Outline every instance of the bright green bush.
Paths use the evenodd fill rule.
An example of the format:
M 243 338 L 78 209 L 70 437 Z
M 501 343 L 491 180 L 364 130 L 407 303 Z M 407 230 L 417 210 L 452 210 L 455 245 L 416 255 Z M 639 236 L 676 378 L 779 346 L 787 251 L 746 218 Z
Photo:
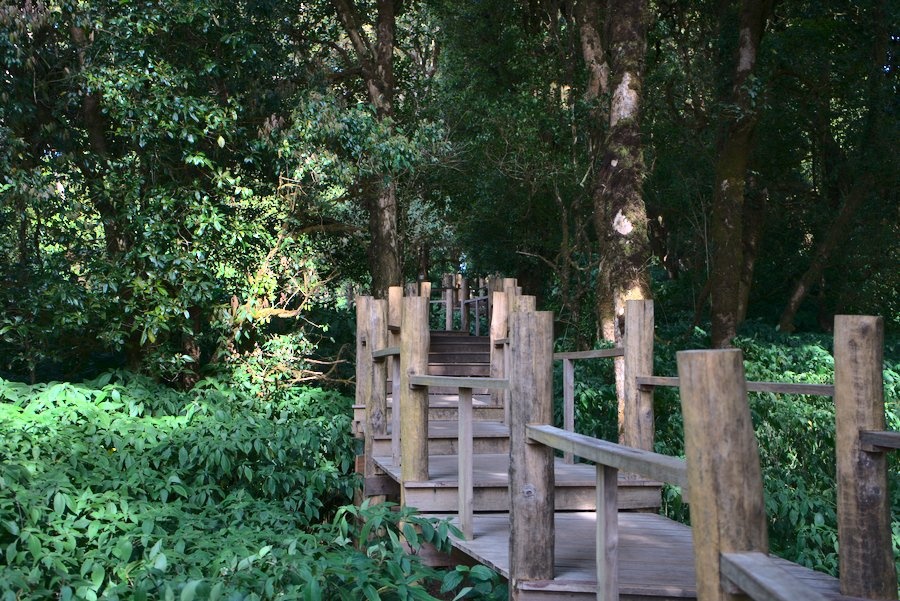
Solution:
M 351 471 L 355 442 L 350 436 L 349 399 L 328 391 L 308 388 L 283 389 L 270 395 L 249 386 L 205 379 L 191 393 L 178 393 L 132 375 L 118 374 L 80 385 L 62 383 L 28 386 L 0 380 L 0 586 L 2 599 L 337 599 L 428 599 L 424 584 L 438 588 L 445 576 L 424 566 L 400 544 L 400 531 L 416 546 L 423 541 L 446 545 L 448 527 L 387 507 L 346 507 L 356 483 Z M 471 578 L 470 593 L 488 584 Z

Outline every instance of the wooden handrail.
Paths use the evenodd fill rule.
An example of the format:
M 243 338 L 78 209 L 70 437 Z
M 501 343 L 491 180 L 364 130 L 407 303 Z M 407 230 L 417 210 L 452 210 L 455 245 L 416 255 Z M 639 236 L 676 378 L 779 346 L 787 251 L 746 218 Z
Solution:
M 861 430 L 859 434 L 861 450 L 869 452 L 882 452 L 896 450 L 900 450 L 900 432 L 884 430 L 883 431 Z
M 432 386 L 441 387 L 472 388 L 485 388 L 491 390 L 505 390 L 509 389 L 509 380 L 507 379 L 472 376 L 453 376 L 421 375 L 411 374 L 409 378 L 410 387 L 428 387 Z
M 578 351 L 553 353 L 553 360 L 561 360 L 565 359 L 574 360 L 602 358 L 612 358 L 624 356 L 625 350 L 620 347 L 613 348 Z
M 685 460 L 679 458 L 625 446 L 571 432 L 550 425 L 528 425 L 526 428 L 529 439 L 561 451 L 569 451 L 580 457 L 627 472 L 636 473 L 652 479 L 681 486 L 685 495 L 688 486 Z
M 400 346 L 393 346 L 391 347 L 387 347 L 373 351 L 372 354 L 373 359 L 377 361 L 391 356 L 399 356 L 400 352 Z
M 746 381 L 747 392 L 770 392 L 774 393 L 823 396 L 834 396 L 834 386 L 827 384 L 815 384 L 776 382 Z M 667 387 L 679 387 L 679 377 L 649 376 L 640 376 L 635 379 L 641 388 Z
M 758 552 L 747 552 L 743 553 L 721 553 L 720 558 L 720 568 L 722 575 L 738 588 L 755 601 L 825 601 L 825 597 L 784 570 L 768 555 Z

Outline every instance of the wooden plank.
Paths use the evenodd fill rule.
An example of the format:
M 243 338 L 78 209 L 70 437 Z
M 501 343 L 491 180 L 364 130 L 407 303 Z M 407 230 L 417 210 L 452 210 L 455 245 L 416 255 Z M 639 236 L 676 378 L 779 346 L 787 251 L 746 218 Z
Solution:
M 627 472 L 635 473 L 650 478 L 683 487 L 683 494 L 687 495 L 688 481 L 685 461 L 682 459 L 617 444 L 545 425 L 528 425 L 527 432 L 529 439 L 562 451 L 568 451 L 580 457 Z
M 373 359 L 377 360 L 400 355 L 400 346 L 390 346 L 373 351 L 372 355 Z
M 508 350 L 503 346 L 496 346 L 496 340 L 508 337 L 508 298 L 506 294 L 500 291 L 492 293 L 492 315 L 489 329 L 490 345 L 490 377 L 498 379 L 506 378 L 508 375 L 505 370 L 505 354 Z M 504 405 L 505 395 L 499 390 L 492 390 L 491 395 L 492 401 L 498 405 Z
M 867 452 L 882 452 L 900 449 L 900 432 L 889 431 L 883 430 L 879 431 L 867 430 L 861 430 L 859 434 L 860 438 L 860 449 Z
M 624 402 L 622 441 L 627 446 L 652 451 L 654 442 L 653 394 L 651 389 L 641 388 L 635 380 L 641 376 L 653 376 L 654 326 L 654 306 L 652 300 L 626 300 L 624 347 L 625 351 L 624 362 Z
M 510 404 L 510 463 L 509 467 L 510 533 L 509 543 L 511 599 L 515 601 L 518 584 L 523 581 L 552 578 L 554 562 L 554 459 L 552 449 L 544 446 L 528 444 L 527 425 L 531 423 L 552 424 L 552 378 L 553 312 L 516 312 L 509 315 L 510 343 L 510 369 L 511 397 L 517 401 Z
M 467 305 L 469 301 L 469 291 L 467 278 L 460 278 L 460 309 L 461 321 L 460 323 L 462 332 L 469 332 L 469 309 Z M 477 319 L 477 312 L 476 314 L 476 321 Z
M 402 409 L 400 400 L 401 396 L 400 388 L 401 376 L 401 362 L 399 357 L 396 357 L 391 360 L 392 372 L 392 398 L 391 425 L 392 429 L 391 436 L 391 449 L 393 460 L 399 466 L 401 462 L 401 452 L 400 435 L 402 427 L 401 422 Z
M 602 358 L 623 357 L 625 352 L 623 348 L 611 348 L 609 349 L 600 349 L 584 351 L 560 352 L 553 355 L 553 360 L 576 360 Z
M 617 501 L 618 481 L 618 470 L 599 464 L 596 467 L 597 478 L 596 497 L 597 514 L 596 527 L 596 550 L 595 557 L 597 572 L 597 601 L 618 601 L 619 591 L 618 547 L 619 543 L 618 524 L 618 505 Z
M 763 392 L 819 396 L 834 396 L 834 386 L 825 384 L 812 384 L 777 382 L 746 381 L 747 392 Z M 651 388 L 660 386 L 669 387 L 679 387 L 679 381 L 678 377 L 646 376 L 639 376 L 636 380 L 639 386 Z
M 400 368 L 400 406 L 403 417 L 400 423 L 401 467 L 402 481 L 428 481 L 428 444 L 427 434 L 428 412 L 428 392 L 426 388 L 411 386 L 409 380 L 412 374 L 422 374 L 426 373 L 429 341 L 428 316 L 428 298 L 423 297 L 407 297 L 403 299 Z
M 695 545 L 694 554 L 697 573 L 698 597 L 706 601 L 730 601 L 740 599 L 722 578 L 719 562 L 721 553 L 753 551 L 768 553 L 767 523 L 763 495 L 761 468 L 746 392 L 742 352 L 737 349 L 706 351 L 684 351 L 677 353 L 677 360 L 685 435 L 685 450 L 690 490 L 690 514 Z
M 505 390 L 509 389 L 509 381 L 505 379 L 491 378 L 475 376 L 454 376 L 420 375 L 409 375 L 409 385 L 415 387 L 438 387 L 475 388 L 495 390 Z
M 766 554 L 757 552 L 748 553 L 723 553 L 720 560 L 721 574 L 755 601 L 826 601 L 825 597 L 784 570 Z
M 835 379 L 837 495 L 840 582 L 842 594 L 875 599 L 897 599 L 897 576 L 892 550 L 891 511 L 887 476 L 888 472 L 887 455 L 883 453 L 868 453 L 861 449 L 860 430 L 885 431 L 885 421 L 882 372 L 883 358 L 883 319 L 879 317 L 837 315 L 835 319 L 834 357 L 835 363 Z
M 363 487 L 364 493 L 366 497 L 383 495 L 395 497 L 400 495 L 400 485 L 390 476 L 384 475 L 382 476 L 365 477 Z
M 467 539 L 473 538 L 473 516 L 474 506 L 473 483 L 473 421 L 472 388 L 460 388 L 459 393 L 458 452 L 459 500 L 458 511 L 461 530 Z
M 368 388 L 369 400 L 366 405 L 366 419 L 364 444 L 365 464 L 365 473 L 367 477 L 374 475 L 375 466 L 372 459 L 373 451 L 374 436 L 387 433 L 386 370 L 387 366 L 382 362 L 376 363 L 371 357 L 373 349 L 380 348 L 386 345 L 388 333 L 387 328 L 387 301 L 383 299 L 372 299 L 368 302 L 369 318 L 368 338 L 370 342 L 366 347 L 370 354 L 364 359 L 370 363 L 371 382 Z

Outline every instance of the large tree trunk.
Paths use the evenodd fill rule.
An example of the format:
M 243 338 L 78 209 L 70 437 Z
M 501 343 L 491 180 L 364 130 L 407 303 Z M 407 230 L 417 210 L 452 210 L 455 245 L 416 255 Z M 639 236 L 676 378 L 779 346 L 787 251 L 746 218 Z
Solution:
M 753 135 L 758 121 L 758 112 L 754 106 L 750 78 L 754 70 L 764 29 L 772 4 L 771 0 L 743 0 L 740 13 L 739 40 L 730 103 L 734 110 L 727 111 L 719 144 L 711 226 L 711 234 L 714 250 L 711 278 L 712 320 L 712 345 L 718 348 L 729 346 L 736 333 L 741 320 L 741 301 L 747 282 L 742 282 L 742 275 L 745 271 L 744 254 L 744 201 L 747 167 L 752 148 Z
M 646 40 L 646 0 L 611 0 L 607 7 L 607 28 L 610 38 L 611 86 L 612 92 L 609 115 L 609 128 L 605 153 L 600 163 L 594 190 L 595 228 L 597 233 L 600 258 L 598 284 L 598 318 L 603 338 L 622 343 L 626 299 L 648 299 L 651 295 L 647 267 L 650 257 L 647 216 L 642 194 L 642 181 L 645 170 L 641 140 L 640 111 Z M 616 380 L 619 399 L 620 428 L 622 422 L 624 378 L 623 366 L 619 360 L 616 364 Z
M 333 0 L 337 14 L 359 59 L 367 93 L 379 119 L 392 120 L 395 83 L 393 68 L 393 55 L 398 3 L 393 0 L 377 0 L 377 19 L 374 25 L 374 40 L 370 39 L 354 0 Z M 373 179 L 373 185 L 366 187 L 368 196 L 365 202 L 369 213 L 369 231 L 370 237 L 369 262 L 372 279 L 372 293 L 377 298 L 387 298 L 388 287 L 401 284 L 401 262 L 399 246 L 397 191 L 396 183 L 386 174 Z

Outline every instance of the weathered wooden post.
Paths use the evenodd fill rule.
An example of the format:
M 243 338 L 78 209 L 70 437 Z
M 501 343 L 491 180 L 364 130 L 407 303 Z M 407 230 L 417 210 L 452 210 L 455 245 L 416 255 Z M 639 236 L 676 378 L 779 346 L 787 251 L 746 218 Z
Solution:
M 469 299 L 469 294 L 468 283 L 465 277 L 460 277 L 460 292 L 459 290 L 460 297 L 461 319 L 461 330 L 467 334 L 469 331 L 469 307 L 467 303 Z M 477 303 L 476 306 L 476 314 L 475 318 L 477 323 Z
M 508 310 L 507 295 L 502 292 L 493 292 L 493 314 L 489 330 L 490 342 L 490 378 L 502 378 L 507 377 L 505 370 L 505 355 L 506 347 L 501 341 L 508 338 Z M 494 405 L 502 404 L 504 397 L 501 390 L 491 390 L 491 400 Z
M 732 552 L 768 552 L 767 524 L 764 504 L 760 462 L 748 404 L 741 351 L 737 349 L 706 351 L 684 351 L 677 353 L 677 360 L 685 435 L 685 447 L 690 495 L 690 513 L 693 533 L 698 599 L 705 601 L 735 601 L 746 598 L 725 582 L 720 573 L 720 554 Z
M 357 330 L 356 341 L 356 371 L 355 404 L 362 407 L 366 407 L 370 400 L 371 375 L 372 371 L 371 354 L 367 351 L 369 344 L 370 310 L 368 306 L 373 297 L 360 295 L 355 297 Z M 360 431 L 356 435 L 369 436 L 365 431 L 365 417 L 359 427 Z
M 419 482 L 428 480 L 428 389 L 424 387 L 411 387 L 409 379 L 409 375 L 427 375 L 429 339 L 428 318 L 429 300 L 426 296 L 404 298 L 401 327 L 400 383 L 401 427 L 401 478 L 403 483 L 410 481 Z
M 365 348 L 363 359 L 371 365 L 371 383 L 369 387 L 369 401 L 366 405 L 366 418 L 364 451 L 365 455 L 365 477 L 371 477 L 375 475 L 375 464 L 373 454 L 374 436 L 387 433 L 386 377 L 387 373 L 387 362 L 382 360 L 376 361 L 373 356 L 373 352 L 387 347 L 387 301 L 382 299 L 371 299 L 368 301 L 369 311 L 368 342 Z
M 454 274 L 444 274 L 442 277 L 442 283 L 445 308 L 445 330 L 450 332 L 453 328 L 453 320 L 454 304 L 455 290 L 454 286 L 455 280 Z
M 870 599 L 897 599 L 897 577 L 891 544 L 891 512 L 887 478 L 888 470 L 886 454 L 860 449 L 860 430 L 885 430 L 884 395 L 882 376 L 883 354 L 883 321 L 882 317 L 835 315 L 834 361 L 835 367 L 837 498 L 840 586 L 841 594 Z
M 573 359 L 567 358 L 563 358 L 563 365 L 562 381 L 563 391 L 563 427 L 566 431 L 575 432 L 574 413 L 575 365 Z M 564 459 L 565 463 L 574 464 L 574 457 L 573 453 L 568 451 L 564 453 Z
M 624 392 L 625 400 L 623 420 L 623 444 L 637 448 L 652 451 L 654 442 L 653 390 L 639 387 L 636 380 L 637 376 L 653 376 L 654 326 L 654 306 L 652 300 L 628 300 L 626 304 L 624 341 Z
M 429 281 L 424 281 L 424 280 L 419 283 L 419 295 L 429 300 L 430 303 L 432 287 L 432 283 Z
M 512 600 L 518 598 L 517 587 L 521 581 L 552 579 L 554 562 L 554 486 L 553 449 L 540 444 L 528 444 L 526 433 L 526 424 L 552 424 L 552 352 L 553 312 L 518 312 L 510 315 L 510 338 L 511 368 L 509 376 L 512 398 L 516 401 L 511 403 L 509 480 L 510 484 L 510 587 Z
M 401 460 L 400 445 L 400 421 L 401 417 L 400 400 L 400 356 L 392 356 L 390 360 L 391 388 L 392 405 L 391 410 L 391 427 L 392 435 L 391 442 L 392 458 L 394 465 L 399 465 Z M 393 347 L 400 347 L 401 325 L 403 305 L 403 289 L 399 285 L 388 288 L 388 318 L 389 344 Z

